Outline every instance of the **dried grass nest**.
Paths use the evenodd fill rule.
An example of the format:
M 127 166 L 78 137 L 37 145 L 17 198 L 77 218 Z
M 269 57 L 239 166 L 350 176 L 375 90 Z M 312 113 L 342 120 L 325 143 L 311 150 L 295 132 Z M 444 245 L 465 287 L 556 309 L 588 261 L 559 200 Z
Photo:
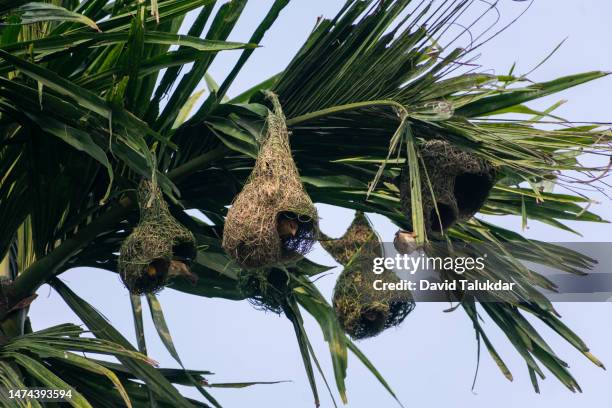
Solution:
M 378 276 L 372 272 L 372 256 L 364 255 L 356 258 L 348 265 L 340 275 L 335 285 L 332 303 L 340 324 L 344 331 L 355 339 L 362 339 L 375 336 L 387 329 L 399 325 L 414 308 L 415 303 L 409 290 L 375 290 L 373 286 L 374 281 L 379 279 L 386 283 L 398 282 L 399 278 L 392 271 L 386 270 Z
M 359 250 L 362 247 L 368 242 L 376 238 L 375 233 L 363 212 L 357 211 L 351 224 L 341 238 L 337 239 L 330 238 L 321 232 L 319 242 L 324 249 L 340 264 L 345 265 L 350 261 Z
M 458 149 L 448 142 L 443 140 L 431 140 L 421 144 L 420 153 L 423 161 L 420 165 L 423 214 L 427 233 L 439 233 L 449 228 L 459 220 L 467 220 L 477 213 L 484 204 L 494 184 L 496 172 L 494 167 L 487 161 L 471 153 Z M 410 220 L 412 211 L 410 181 L 408 168 L 403 168 L 399 184 L 402 210 Z
M 314 205 L 304 189 L 296 166 L 293 160 L 289 140 L 289 135 L 280 103 L 276 95 L 268 91 L 266 95 L 273 105 L 273 110 L 268 113 L 266 132 L 261 141 L 260 151 L 252 172 L 242 190 L 237 196 L 228 212 L 225 222 L 222 245 L 228 255 L 244 268 L 258 268 L 282 264 L 298 259 L 312 248 L 318 233 L 318 216 Z
M 326 237 L 320 241 L 322 245 L 337 261 L 345 266 L 335 285 L 332 304 L 340 325 L 346 333 L 355 339 L 362 339 L 375 336 L 389 328 L 399 325 L 414 308 L 415 305 L 410 291 L 403 291 L 375 290 L 373 286 L 374 281 L 379 279 L 387 283 L 398 282 L 399 278 L 392 271 L 386 270 L 380 275 L 375 275 L 372 269 L 374 258 L 383 256 L 382 244 L 364 213 L 357 211 L 353 221 L 343 236 L 335 240 Z
M 171 215 L 162 193 L 156 183 L 144 179 L 140 184 L 138 190 L 138 200 L 140 211 L 140 220 L 138 224 L 122 244 L 118 261 L 118 267 L 121 279 L 132 294 L 154 293 L 162 289 L 174 274 L 190 274 L 188 267 L 195 258 L 196 254 L 196 248 L 194 235 Z M 194 279 L 192 275 L 187 277 Z

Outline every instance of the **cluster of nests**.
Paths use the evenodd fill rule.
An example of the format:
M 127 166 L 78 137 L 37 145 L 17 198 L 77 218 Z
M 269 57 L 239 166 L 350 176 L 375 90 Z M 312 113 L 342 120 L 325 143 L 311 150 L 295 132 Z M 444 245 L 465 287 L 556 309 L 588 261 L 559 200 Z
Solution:
M 345 234 L 337 240 L 330 240 L 322 235 L 321 244 L 344 268 L 334 288 L 333 303 L 340 324 L 351 337 L 358 339 L 374 336 L 389 328 L 400 324 L 414 308 L 414 301 L 409 291 L 374 290 L 373 281 L 378 278 L 384 282 L 397 282 L 398 278 L 393 271 L 385 270 L 380 276 L 372 273 L 373 258 L 383 256 L 382 244 L 364 214 L 357 212 L 354 220 Z M 439 234 L 459 221 L 471 218 L 484 204 L 495 182 L 496 171 L 489 163 L 470 153 L 460 150 L 444 140 L 431 140 L 423 143 L 420 148 L 422 183 L 421 192 L 426 234 L 433 235 Z M 402 210 L 410 221 L 412 208 L 409 171 L 405 167 L 400 176 L 399 185 Z M 399 253 L 410 253 L 415 249 L 414 234 L 408 231 L 399 231 L 394 242 Z
M 415 307 L 410 291 L 386 291 L 373 289 L 373 281 L 398 282 L 398 277 L 389 269 L 379 275 L 372 273 L 373 258 L 383 256 L 382 244 L 365 215 L 359 211 L 344 235 L 338 239 L 332 239 L 319 232 L 316 208 L 302 185 L 297 168 L 293 160 L 285 118 L 278 97 L 269 91 L 266 96 L 274 108 L 268 113 L 265 133 L 260 141 L 260 151 L 251 174 L 229 209 L 224 226 L 222 245 L 229 257 L 242 267 L 237 285 L 256 307 L 281 313 L 291 292 L 290 273 L 284 266 L 298 260 L 309 251 L 317 240 L 344 268 L 334 288 L 333 305 L 340 325 L 352 338 L 359 339 L 375 336 L 386 329 L 400 324 Z M 123 244 L 119 260 L 119 269 L 123 280 L 132 293 L 148 293 L 160 289 L 173 277 L 179 275 L 193 278 L 188 265 L 196 255 L 194 235 L 173 218 L 158 188 L 151 182 L 143 181 L 139 189 L 140 222 Z M 480 209 L 494 183 L 495 171 L 488 163 L 441 140 L 424 142 L 421 149 L 421 171 L 430 180 L 421 187 L 427 234 L 441 232 L 459 220 L 469 218 Z M 411 198 L 409 171 L 403 171 L 399 179 L 401 203 L 404 212 L 410 220 Z
M 391 283 L 399 280 L 393 271 L 385 270 L 380 276 L 372 273 L 373 258 L 383 256 L 382 244 L 363 212 L 357 212 L 354 220 L 344 235 L 338 239 L 331 239 L 319 231 L 316 209 L 305 191 L 291 153 L 289 135 L 280 103 L 274 94 L 267 93 L 273 108 L 268 114 L 266 132 L 261 141 L 260 151 L 252 172 L 243 189 L 235 199 L 227 214 L 223 237 L 223 246 L 227 254 L 242 267 L 238 281 L 239 287 L 256 307 L 280 313 L 291 290 L 291 274 L 282 266 L 300 258 L 309 251 L 316 240 L 344 267 L 334 288 L 333 305 L 340 325 L 352 338 L 359 339 L 374 336 L 389 328 L 400 324 L 414 308 L 414 301 L 409 291 L 395 291 L 375 290 L 372 282 L 377 279 Z M 433 188 L 424 187 L 422 193 L 427 232 L 440 232 L 454 224 L 457 220 L 470 218 L 482 206 L 494 182 L 495 172 L 487 163 L 466 152 L 457 149 L 445 141 L 433 140 L 422 144 L 422 173 L 427 175 Z M 411 211 L 410 182 L 408 172 L 404 170 L 400 179 L 401 204 L 409 220 Z M 407 247 L 413 237 L 408 233 L 401 236 Z

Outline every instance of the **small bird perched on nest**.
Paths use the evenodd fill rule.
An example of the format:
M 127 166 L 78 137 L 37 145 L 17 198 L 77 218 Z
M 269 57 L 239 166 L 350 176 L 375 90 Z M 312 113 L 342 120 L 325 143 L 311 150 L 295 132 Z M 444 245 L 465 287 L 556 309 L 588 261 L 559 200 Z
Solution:
M 171 260 L 168 271 L 168 276 L 171 278 L 180 276 L 181 277 L 188 279 L 194 286 L 197 282 L 197 277 L 191 270 L 187 264 L 179 260 Z
M 400 254 L 410 254 L 418 250 L 419 246 L 416 242 L 416 234 L 410 231 L 398 230 L 395 235 L 393 243 L 396 250 Z
M 277 224 L 277 229 L 280 239 L 295 237 L 299 229 L 299 225 L 297 219 L 298 218 L 291 218 L 289 214 L 282 213 L 279 217 Z
M 145 267 L 145 271 L 147 276 L 152 279 L 158 278 L 169 279 L 180 277 L 186 278 L 193 284 L 197 283 L 197 276 L 192 272 L 187 264 L 181 260 L 174 259 L 169 261 L 160 258 L 154 260 Z

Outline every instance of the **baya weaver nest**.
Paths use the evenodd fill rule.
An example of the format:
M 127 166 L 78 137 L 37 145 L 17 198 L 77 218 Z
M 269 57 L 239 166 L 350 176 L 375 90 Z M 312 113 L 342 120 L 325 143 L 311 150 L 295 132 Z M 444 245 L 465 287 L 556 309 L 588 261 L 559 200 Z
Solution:
M 189 271 L 189 266 L 197 254 L 194 235 L 171 215 L 160 188 L 153 182 L 148 180 L 143 180 L 140 184 L 138 190 L 138 200 L 140 211 L 140 220 L 138 224 L 122 244 L 118 261 L 119 272 L 122 280 L 132 294 L 154 293 L 162 289 L 172 277 L 179 275 L 185 276 L 193 280 L 195 276 Z
M 243 294 L 247 297 L 250 304 L 259 310 L 268 311 L 278 314 L 282 313 L 287 298 L 290 294 L 292 290 L 290 283 L 290 273 L 286 268 L 281 268 L 269 267 L 271 268 L 245 269 L 241 270 L 238 274 L 238 287 Z
M 407 290 L 376 290 L 373 285 L 375 280 L 380 280 L 384 283 L 396 283 L 400 281 L 393 271 L 385 270 L 380 276 L 373 273 L 372 268 L 374 256 L 359 253 L 345 268 L 339 277 L 335 285 L 332 303 L 340 324 L 346 333 L 355 339 L 362 339 L 375 336 L 389 328 L 399 325 L 413 309 L 415 305 L 411 293 Z
M 430 140 L 421 145 L 420 152 L 423 161 L 420 167 L 422 175 L 421 179 L 422 203 L 426 232 L 440 233 L 453 225 L 459 220 L 465 220 L 471 218 L 484 204 L 494 184 L 495 171 L 491 164 L 473 154 L 458 149 L 446 141 L 440 140 Z M 404 167 L 400 180 L 400 192 L 402 209 L 409 219 L 412 209 L 409 171 Z
M 298 259 L 310 250 L 315 241 L 318 229 L 318 218 L 315 206 L 304 190 L 297 168 L 293 160 L 289 140 L 289 135 L 280 103 L 276 95 L 268 91 L 267 96 L 272 102 L 273 110 L 268 113 L 266 132 L 262 139 L 259 153 L 252 172 L 242 190 L 237 196 L 228 212 L 225 222 L 222 245 L 228 255 L 244 268 L 256 268 L 277 265 Z
M 336 283 L 333 296 L 333 307 L 339 322 L 344 331 L 356 340 L 376 336 L 386 329 L 399 325 L 414 308 L 414 301 L 409 291 L 376 290 L 373 285 L 375 280 L 380 280 L 385 283 L 394 283 L 400 281 L 393 271 L 385 270 L 381 275 L 376 275 L 372 270 L 374 258 L 383 256 L 382 245 L 367 218 L 362 212 L 357 212 L 353 221 L 346 232 L 341 238 L 334 240 L 327 238 L 321 240 L 321 244 L 337 261 L 345 266 Z
M 354 255 L 358 252 L 361 247 L 370 241 L 375 237 L 375 233 L 363 212 L 357 211 L 351 224 L 342 237 L 338 239 L 332 239 L 321 233 L 319 241 L 322 246 L 339 264 L 346 265 Z

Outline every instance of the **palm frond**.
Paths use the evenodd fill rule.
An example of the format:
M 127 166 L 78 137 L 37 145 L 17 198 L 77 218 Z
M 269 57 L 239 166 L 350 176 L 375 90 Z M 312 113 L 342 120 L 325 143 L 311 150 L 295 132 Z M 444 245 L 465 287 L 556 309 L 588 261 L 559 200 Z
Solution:
M 212 0 L 163 0 L 147 2 L 87 0 L 44 3 L 4 2 L 0 7 L 0 72 L 0 219 L 0 259 L 14 241 L 18 245 L 18 275 L 11 285 L 11 303 L 16 304 L 49 281 L 96 337 L 84 339 L 76 326 L 64 325 L 30 334 L 20 333 L 1 349 L 0 378 L 4 387 L 22 386 L 20 371 L 31 373 L 37 384 L 79 389 L 78 403 L 115 408 L 129 399 L 134 407 L 149 407 L 152 395 L 159 407 L 209 405 L 183 397 L 173 385 L 194 385 L 212 405 L 219 406 L 208 392 L 202 371 L 156 369 L 97 311 L 54 276 L 71 268 L 87 266 L 116 271 L 118 247 L 138 222 L 134 190 L 140 179 L 155 176 L 168 198 L 173 215 L 195 234 L 199 250 L 192 271 L 199 277 L 195 286 L 176 278 L 170 288 L 200 296 L 240 301 L 249 298 L 237 285 L 240 270 L 224 253 L 219 244 L 228 207 L 252 170 L 268 108 L 261 92 L 270 89 L 279 94 L 290 127 L 293 155 L 312 201 L 383 215 L 402 228 L 422 228 L 425 215 L 417 203 L 408 215 L 402 211 L 396 179 L 407 165 L 414 181 L 412 201 L 419 202 L 419 186 L 428 186 L 427 175 L 419 170 L 419 148 L 430 139 L 442 139 L 493 164 L 497 170 L 495 185 L 480 213 L 521 216 L 524 226 L 532 219 L 572 232 L 567 221 L 606 222 L 591 210 L 592 194 L 604 190 L 609 166 L 584 166 L 579 155 L 590 154 L 611 158 L 610 132 L 593 125 L 577 126 L 552 114 L 559 103 L 541 112 L 528 107 L 529 102 L 608 75 L 595 70 L 535 84 L 527 75 L 492 75 L 478 72 L 471 55 L 481 44 L 496 36 L 486 30 L 462 48 L 450 26 L 473 27 L 493 9 L 471 14 L 474 1 L 456 0 L 440 4 L 419 0 L 366 1 L 348 0 L 334 19 L 322 19 L 285 70 L 231 99 L 226 93 L 288 1 L 276 0 L 251 36 L 243 42 L 227 41 L 245 9 L 247 0 L 225 1 L 218 9 Z M 523 316 L 535 315 L 598 366 L 602 366 L 585 344 L 556 318 L 554 308 L 537 288 L 553 288 L 552 283 L 522 264 L 534 260 L 577 276 L 594 263 L 589 257 L 527 238 L 476 218 L 460 222 L 445 232 L 446 243 L 477 243 L 496 249 L 491 261 L 520 283 L 519 289 L 489 304 L 467 296 L 462 304 L 478 335 L 507 379 L 513 377 L 479 322 L 482 309 L 500 327 L 525 361 L 535 389 L 543 365 L 571 390 L 581 390 L 563 362 Z M 293 325 L 315 400 L 320 401 L 314 371 L 323 373 L 302 323 L 302 311 L 314 316 L 329 346 L 335 385 L 342 401 L 346 401 L 347 354 L 350 349 L 390 394 L 395 395 L 381 374 L 342 332 L 330 306 L 314 285 L 314 278 L 330 268 L 303 259 L 282 269 L 291 277 L 291 289 L 282 307 Z M 241 52 L 235 67 L 216 85 L 209 79 L 208 70 L 219 52 Z M 172 356 L 181 363 L 157 298 L 147 298 L 157 331 Z M 201 81 L 208 76 L 209 92 L 200 108 L 194 103 Z M 134 301 L 140 351 L 146 351 L 140 320 L 140 299 Z M 109 364 L 74 352 L 115 355 L 121 364 Z M 179 35 L 187 13 L 198 10 L 195 22 Z M 206 223 L 185 213 L 184 208 L 196 209 L 208 218 Z M 109 381 L 119 392 L 107 395 Z M 527 116 L 509 120 L 507 114 Z M 549 190 L 554 183 L 563 193 Z M 58 358 L 65 351 L 69 360 Z

